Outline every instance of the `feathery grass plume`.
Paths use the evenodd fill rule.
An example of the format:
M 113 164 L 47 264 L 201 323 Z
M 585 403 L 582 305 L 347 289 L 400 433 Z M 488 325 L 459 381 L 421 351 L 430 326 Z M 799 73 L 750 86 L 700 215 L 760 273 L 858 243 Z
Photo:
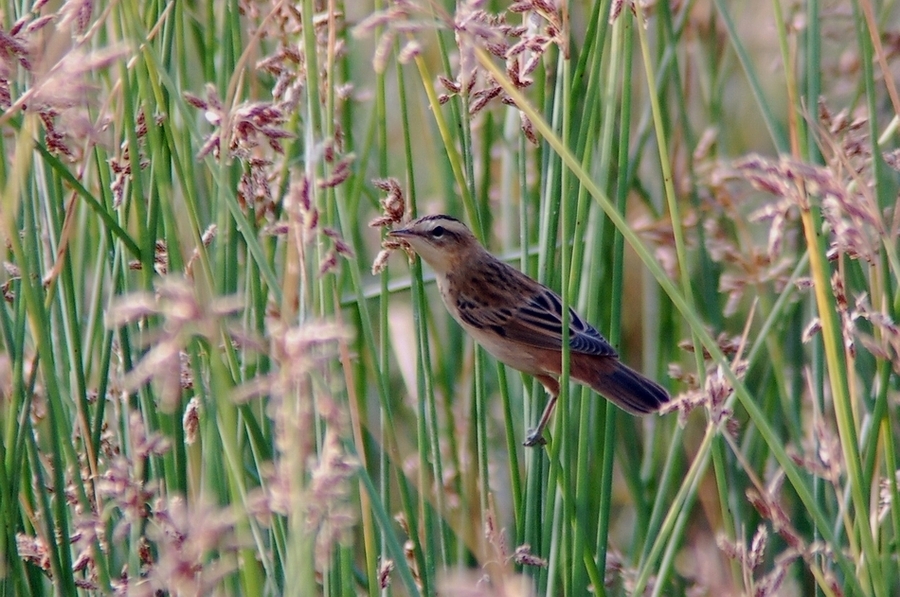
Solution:
M 791 449 L 789 453 L 795 462 L 810 473 L 831 483 L 837 491 L 840 491 L 841 478 L 846 472 L 841 451 L 840 440 L 835 430 L 831 428 L 831 423 L 819 415 L 811 424 L 807 424 L 806 436 L 803 440 L 802 453 L 797 453 L 795 449 Z
M 461 597 L 535 597 L 535 593 L 528 579 L 522 575 L 508 579 L 502 586 L 494 586 L 489 579 L 474 573 L 465 571 L 458 571 L 453 573 L 448 573 L 439 581 L 438 588 L 439 593 Z
M 51 568 L 48 550 L 46 545 L 42 538 L 37 536 L 30 536 L 23 533 L 16 533 L 16 541 L 17 555 L 24 561 L 29 562 L 46 575 L 51 575 Z
M 378 574 L 378 584 L 379 588 L 384 589 L 388 588 L 390 586 L 391 574 L 393 572 L 395 565 L 392 559 L 384 559 L 379 563 Z
M 192 445 L 197 442 L 200 426 L 200 420 L 202 413 L 202 407 L 200 402 L 196 396 L 189 400 L 182 417 L 182 423 L 184 431 L 186 445 Z
M 218 226 L 215 224 L 210 224 L 202 234 L 201 237 L 201 243 L 203 247 L 208 249 L 218 233 Z M 185 267 L 185 273 L 187 277 L 193 279 L 193 269 L 194 265 L 201 255 L 201 249 L 199 246 L 195 246 Z
M 162 276 L 168 273 L 169 262 L 168 249 L 165 240 L 159 239 L 154 245 L 153 269 L 155 273 Z M 143 269 L 143 262 L 137 259 L 128 262 L 129 269 L 137 271 Z
M 379 200 L 382 210 L 382 215 L 373 219 L 368 223 L 368 227 L 388 230 L 398 225 L 402 225 L 408 220 L 406 202 L 398 180 L 394 178 L 372 180 L 373 186 L 388 194 Z M 403 241 L 384 235 L 381 242 L 381 249 L 374 260 L 371 269 L 373 275 L 379 274 L 386 268 L 389 257 L 396 250 L 404 250 L 410 262 L 415 258 L 414 251 Z
M 333 394 L 327 370 L 337 357 L 339 345 L 351 339 L 348 330 L 332 322 L 309 322 L 289 329 L 274 321 L 269 324 L 272 341 L 272 356 L 280 368 L 271 389 L 272 399 L 267 410 L 275 425 L 275 445 L 277 450 L 268 498 L 271 510 L 285 515 L 302 517 L 307 531 L 315 538 L 315 562 L 319 572 L 328 569 L 333 550 L 340 541 L 345 544 L 356 521 L 356 514 L 350 506 L 351 486 L 358 464 L 355 458 L 347 454 L 342 443 L 348 434 L 346 413 Z M 317 434 L 314 424 L 316 417 L 322 422 L 324 437 L 319 446 L 315 440 Z M 296 479 L 299 472 L 305 478 Z
M 747 10 L 738 3 L 517 1 L 270 2 L 159 3 L 23 0 L 0 8 L 0 122 L 3 266 L 0 270 L 0 447 L 4 453 L 2 583 L 14 592 L 67 595 L 246 594 L 475 595 L 600 594 L 893 595 L 900 523 L 895 425 L 900 354 L 896 121 L 897 12 L 869 13 L 868 3 L 795 4 L 778 11 Z M 571 390 L 546 453 L 524 454 L 516 440 L 537 414 L 532 380 L 492 366 L 430 302 L 437 298 L 430 275 L 371 278 L 402 245 L 379 242 L 426 206 L 429 213 L 463 213 L 484 242 L 586 311 L 628 359 L 682 392 L 678 414 L 639 422 Z M 415 317 L 397 293 L 409 288 Z
M 172 594 L 195 595 L 208 594 L 220 585 L 222 579 L 238 566 L 239 561 L 237 552 L 243 546 L 236 541 L 234 529 L 236 518 L 229 508 L 221 508 L 198 501 L 187 503 L 181 496 L 154 500 L 146 531 L 148 543 L 156 557 L 149 565 L 143 579 L 131 579 L 127 588 L 129 595 L 154 595 L 164 592 Z
M 136 411 L 130 411 L 127 417 L 129 434 L 126 445 L 113 445 L 114 449 L 105 471 L 97 482 L 97 492 L 102 504 L 113 504 L 121 515 L 113 536 L 120 540 L 132 531 L 133 526 L 142 524 L 148 513 L 148 503 L 157 493 L 159 488 L 157 480 L 144 481 L 146 461 L 149 457 L 162 455 L 171 448 L 170 442 L 159 433 L 148 431 L 142 415 Z
M 671 376 L 694 387 L 674 397 L 672 401 L 663 408 L 663 412 L 679 412 L 679 423 L 684 426 L 690 413 L 696 408 L 702 406 L 706 407 L 709 419 L 716 426 L 722 425 L 726 431 L 733 436 L 737 436 L 738 430 L 738 422 L 733 417 L 733 410 L 726 406 L 726 402 L 733 392 L 733 388 L 721 367 L 716 366 L 706 373 L 703 390 L 697 388 L 697 376 L 684 374 L 678 366 L 671 366 L 670 371 Z M 740 361 L 733 366 L 733 372 L 740 380 L 746 373 L 747 366 L 745 361 Z
M 552 3 L 539 0 L 522 0 L 509 6 L 506 13 L 492 14 L 482 8 L 482 0 L 469 0 L 458 3 L 455 15 L 441 14 L 438 21 L 420 19 L 424 10 L 415 3 L 406 1 L 395 3 L 387 9 L 373 14 L 358 25 L 355 30 L 356 35 L 366 35 L 382 28 L 373 61 L 376 72 L 384 72 L 390 48 L 396 39 L 420 33 L 430 26 L 453 30 L 458 50 L 458 70 L 454 76 L 442 74 L 438 76 L 438 82 L 446 91 L 438 96 L 439 103 L 445 104 L 454 96 L 462 97 L 471 116 L 480 113 L 490 104 L 515 105 L 514 101 L 491 76 L 479 66 L 474 53 L 475 48 L 483 48 L 492 55 L 504 61 L 506 74 L 519 90 L 528 89 L 534 82 L 531 76 L 551 46 L 558 47 L 564 54 L 568 54 L 568 32 L 559 8 Z M 531 143 L 537 144 L 537 137 L 533 125 L 523 111 L 519 111 L 522 131 Z M 419 54 L 421 44 L 412 38 L 400 53 L 404 61 Z M 511 25 L 507 23 L 507 14 L 514 15 L 519 14 L 526 25 Z M 430 20 L 433 14 L 425 12 Z
M 90 17 L 90 2 L 86 3 L 88 10 L 79 12 L 79 18 L 72 20 L 70 3 L 66 3 L 57 13 L 40 15 L 45 2 L 38 1 L 13 24 L 9 32 L 0 29 L 0 105 L 5 111 L 0 120 L 5 121 L 21 111 L 27 110 L 37 114 L 44 130 L 44 142 L 51 153 L 65 157 L 74 162 L 80 161 L 93 144 L 101 142 L 101 130 L 108 118 L 104 113 L 96 123 L 92 118 L 91 112 L 96 110 L 100 91 L 92 81 L 93 73 L 108 69 L 125 55 L 125 49 L 114 45 L 108 47 L 88 50 L 88 44 L 64 42 L 70 22 L 74 22 L 76 32 L 83 32 Z M 47 26 L 55 22 L 57 26 L 48 34 Z M 18 77 L 16 71 L 20 68 L 28 76 Z M 64 45 L 67 49 L 60 54 L 57 49 Z
M 415 16 L 430 16 L 414 2 L 407 0 L 396 0 L 383 10 L 373 12 L 364 18 L 353 30 L 353 34 L 358 37 L 370 35 L 378 30 L 383 29 L 376 44 L 372 59 L 372 64 L 376 72 L 383 73 L 387 67 L 391 52 L 391 48 L 401 35 L 411 35 L 429 26 L 411 19 Z
M 108 164 L 114 176 L 109 189 L 113 192 L 113 207 L 117 209 L 123 205 L 127 185 L 132 179 L 136 172 L 135 161 L 138 169 L 143 170 L 149 166 L 149 161 L 144 154 L 145 139 L 148 132 L 145 113 L 142 109 L 138 114 L 134 129 L 138 147 L 141 152 L 136 160 L 132 160 L 130 145 L 127 139 L 123 140 L 119 147 L 120 156 L 109 158 Z
M 320 277 L 330 272 L 336 272 L 339 264 L 339 258 L 354 259 L 355 255 L 350 245 L 337 229 L 321 225 L 319 211 L 313 204 L 310 197 L 311 189 L 307 177 L 295 177 L 283 202 L 283 212 L 288 219 L 275 222 L 264 227 L 264 233 L 271 235 L 286 235 L 292 224 L 296 226 L 298 237 L 303 246 L 320 240 L 327 248 L 322 251 L 323 256 L 319 262 L 318 273 Z M 346 178 L 337 183 L 342 184 Z
M 788 546 L 773 558 L 774 564 L 766 574 L 753 574 L 762 555 L 759 550 L 764 546 L 763 539 L 768 543 L 768 531 L 764 537 L 761 533 L 764 527 L 760 527 L 749 548 L 734 544 L 724 539 L 720 542 L 720 546 L 727 555 L 741 563 L 745 573 L 747 586 L 754 587 L 753 594 L 767 597 L 777 595 L 787 573 L 793 563 L 799 560 L 811 568 L 818 570 L 829 583 L 835 583 L 835 577 L 827 568 L 821 571 L 819 561 L 833 559 L 833 554 L 827 546 L 820 542 L 808 543 L 802 540 L 801 536 L 791 525 L 786 513 L 770 491 L 766 491 L 765 496 L 751 489 L 746 496 L 763 518 L 768 520 L 774 530 Z M 774 481 L 777 487 L 780 483 L 780 479 L 776 477 Z M 835 594 L 843 594 L 839 589 Z
M 132 369 L 124 373 L 122 383 L 125 391 L 133 391 L 154 379 L 161 385 L 160 407 L 168 412 L 176 406 L 183 390 L 189 389 L 193 382 L 190 374 L 185 372 L 187 365 L 184 351 L 189 342 L 197 335 L 217 343 L 224 319 L 241 309 L 241 302 L 236 298 L 218 298 L 211 301 L 201 300 L 196 294 L 196 289 L 183 278 L 168 276 L 158 281 L 156 293 L 133 293 L 122 298 L 114 304 L 107 314 L 107 325 L 111 328 L 118 328 L 126 324 L 139 322 L 150 316 L 160 316 L 165 323 L 152 334 L 153 345 Z
M 28 91 L 29 110 L 36 106 L 40 109 L 51 109 L 62 110 L 90 105 L 96 98 L 97 88 L 90 80 L 90 75 L 95 72 L 104 70 L 112 66 L 125 56 L 125 48 L 115 46 L 89 52 L 82 48 L 75 48 L 67 52 L 54 64 L 41 64 L 42 71 L 36 73 L 33 85 Z M 43 60 L 49 58 L 44 55 Z
M 60 10 L 60 19 L 59 24 L 60 28 L 71 25 L 74 31 L 79 34 L 84 34 L 87 30 L 93 12 L 94 4 L 93 0 L 66 0 Z
M 516 573 L 510 565 L 512 563 L 523 566 L 546 567 L 547 561 L 531 553 L 529 545 L 519 545 L 514 552 L 510 554 L 505 530 L 498 527 L 493 497 L 491 496 L 484 518 L 484 530 L 488 552 L 484 554 L 482 564 L 483 576 L 472 589 L 478 588 L 487 591 L 484 595 L 531 595 L 534 591 L 525 578 Z M 466 590 L 466 576 L 475 576 L 458 571 L 450 574 L 441 581 L 441 586 L 451 594 Z
M 351 481 L 354 479 L 359 462 L 347 454 L 341 445 L 341 435 L 346 435 L 346 431 L 338 427 L 330 427 L 327 431 L 322 447 L 318 453 L 317 462 L 311 471 L 311 477 L 307 499 L 308 503 L 306 523 L 315 534 L 315 559 L 317 567 L 320 571 L 328 569 L 333 551 L 339 543 L 346 545 L 351 543 L 352 536 L 351 532 L 357 522 L 358 516 L 353 506 Z M 333 414 L 327 418 L 335 419 Z
M 750 594 L 761 597 L 771 597 L 782 594 L 780 590 L 791 566 L 801 555 L 795 550 L 789 548 L 773 558 L 774 564 L 770 570 L 766 571 L 762 567 L 765 562 L 765 551 L 768 546 L 769 540 L 768 530 L 764 525 L 760 525 L 749 544 L 737 543 L 731 541 L 722 535 L 717 536 L 718 546 L 729 558 L 738 562 L 741 567 L 745 584 L 750 590 Z
M 861 259 L 873 264 L 881 248 L 881 243 L 889 237 L 886 225 L 873 193 L 874 175 L 872 168 L 872 157 L 868 135 L 868 118 L 860 116 L 851 119 L 845 110 L 833 115 L 823 100 L 819 104 L 819 122 L 818 131 L 819 142 L 826 159 L 827 173 L 833 180 L 824 194 L 822 206 L 823 214 L 831 229 L 832 243 L 828 255 L 832 260 L 843 254 L 852 259 Z
M 204 143 L 197 155 L 198 160 L 210 154 L 220 160 L 223 146 L 227 149 L 227 157 L 249 161 L 254 155 L 254 150 L 263 144 L 279 154 L 284 152 L 282 140 L 293 136 L 282 127 L 288 118 L 284 107 L 272 102 L 254 102 L 244 103 L 230 108 L 225 106 L 213 85 L 207 84 L 205 98 L 186 91 L 184 97 L 188 104 L 204 111 L 204 119 L 215 128 L 206 138 Z M 263 159 L 257 166 L 269 165 Z
M 875 356 L 891 363 L 894 372 L 900 374 L 900 328 L 888 314 L 883 311 L 874 309 L 871 305 L 867 295 L 859 295 L 856 301 L 855 307 L 850 316 L 852 320 L 863 319 L 873 326 L 877 333 L 871 334 L 856 327 L 856 336 L 864 347 Z
M 780 249 L 780 237 L 792 208 L 806 209 L 808 196 L 820 196 L 823 214 L 830 227 L 830 242 L 829 257 L 834 259 L 841 255 L 872 262 L 885 235 L 885 228 L 868 187 L 872 178 L 865 176 L 871 159 L 858 149 L 858 130 L 861 125 L 843 127 L 838 125 L 835 133 L 842 135 L 839 140 L 831 136 L 825 137 L 833 154 L 827 166 L 815 166 L 785 157 L 777 161 L 757 156 L 749 156 L 735 163 L 736 173 L 757 188 L 781 198 L 774 204 L 767 205 L 755 214 L 752 219 L 773 221 L 770 236 L 770 253 Z

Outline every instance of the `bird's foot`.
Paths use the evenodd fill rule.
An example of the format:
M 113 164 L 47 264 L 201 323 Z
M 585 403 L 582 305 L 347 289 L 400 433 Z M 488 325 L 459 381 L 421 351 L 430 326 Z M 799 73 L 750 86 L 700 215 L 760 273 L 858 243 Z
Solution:
M 547 444 L 547 440 L 543 437 L 541 428 L 529 430 L 523 443 L 524 447 L 531 447 L 542 446 Z

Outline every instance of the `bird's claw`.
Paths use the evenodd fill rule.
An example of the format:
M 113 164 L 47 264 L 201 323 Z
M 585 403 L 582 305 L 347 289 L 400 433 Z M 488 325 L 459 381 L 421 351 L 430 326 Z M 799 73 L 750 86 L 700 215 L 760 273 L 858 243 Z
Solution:
M 542 430 L 538 429 L 534 429 L 529 431 L 526 436 L 525 440 L 522 444 L 526 447 L 531 447 L 542 446 L 547 444 L 547 440 L 542 436 Z

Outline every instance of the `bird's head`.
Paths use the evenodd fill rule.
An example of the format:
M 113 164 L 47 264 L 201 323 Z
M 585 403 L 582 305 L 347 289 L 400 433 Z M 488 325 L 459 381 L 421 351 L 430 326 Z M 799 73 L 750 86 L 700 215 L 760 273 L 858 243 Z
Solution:
M 402 228 L 391 231 L 388 235 L 405 240 L 418 255 L 438 273 L 446 273 L 454 269 L 465 260 L 473 256 L 473 251 L 483 250 L 475 237 L 463 223 L 452 217 L 445 215 L 427 215 L 412 221 Z

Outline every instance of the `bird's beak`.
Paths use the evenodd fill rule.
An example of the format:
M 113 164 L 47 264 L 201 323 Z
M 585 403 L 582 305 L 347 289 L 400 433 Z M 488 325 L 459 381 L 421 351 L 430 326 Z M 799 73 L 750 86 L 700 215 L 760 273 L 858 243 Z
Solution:
M 417 233 L 411 230 L 404 228 L 399 229 L 388 231 L 388 236 L 403 238 L 407 238 L 417 236 Z

